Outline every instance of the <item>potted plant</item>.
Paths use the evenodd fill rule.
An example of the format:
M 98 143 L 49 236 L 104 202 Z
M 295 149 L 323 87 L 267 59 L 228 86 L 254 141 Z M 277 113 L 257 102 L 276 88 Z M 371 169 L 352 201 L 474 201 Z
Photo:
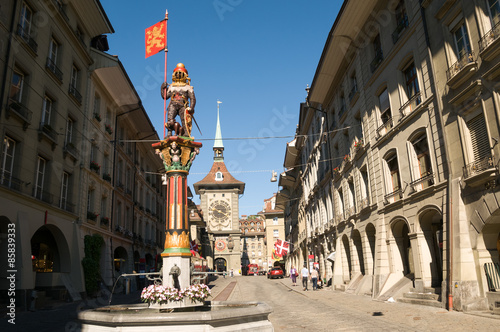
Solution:
M 99 122 L 101 122 L 101 116 L 100 114 L 96 112 L 95 114 L 94 112 L 94 118 Z
M 105 131 L 109 134 L 111 135 L 113 132 L 112 127 L 111 129 L 111 125 L 107 124 L 105 124 Z
M 96 162 L 94 161 L 90 161 L 90 169 L 96 171 L 97 173 L 100 169 L 100 165 Z

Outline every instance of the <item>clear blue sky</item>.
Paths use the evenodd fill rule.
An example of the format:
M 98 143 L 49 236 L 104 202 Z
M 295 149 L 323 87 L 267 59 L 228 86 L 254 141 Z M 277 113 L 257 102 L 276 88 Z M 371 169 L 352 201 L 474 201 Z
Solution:
M 159 91 L 164 75 L 164 51 L 145 59 L 145 29 L 162 20 L 167 9 L 169 13 L 168 29 L 167 81 L 171 83 L 171 74 L 176 64 L 182 62 L 187 68 L 197 99 L 195 114 L 203 135 L 193 126 L 193 137 L 204 144 L 190 171 L 188 182 L 190 186 L 204 177 L 210 169 L 213 161 L 213 142 L 216 126 L 217 100 L 221 100 L 220 110 L 225 162 L 231 174 L 237 179 L 246 183 L 245 193 L 240 199 L 240 215 L 254 214 L 262 210 L 264 199 L 271 197 L 279 189 L 277 183 L 270 182 L 271 171 L 282 172 L 286 143 L 293 138 L 279 138 L 260 140 L 243 138 L 258 137 L 293 136 L 299 119 L 299 105 L 306 97 L 305 86 L 311 83 L 329 32 L 343 1 L 311 0 L 307 1 L 285 0 L 193 0 L 163 1 L 101 0 L 102 5 L 116 32 L 108 36 L 109 54 L 118 55 L 141 98 L 148 114 L 160 137 L 163 138 L 163 102 Z M 199 197 L 195 195 L 195 202 L 199 204 Z

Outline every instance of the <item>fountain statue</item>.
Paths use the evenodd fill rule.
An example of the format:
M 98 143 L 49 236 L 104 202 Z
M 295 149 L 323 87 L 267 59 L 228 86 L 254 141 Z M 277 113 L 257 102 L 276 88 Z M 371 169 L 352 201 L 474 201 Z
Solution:
M 122 331 L 142 331 L 146 328 L 154 330 L 211 331 L 231 331 L 235 330 L 256 331 L 274 331 L 268 317 L 272 310 L 267 304 L 259 302 L 242 302 L 204 301 L 210 289 L 205 285 L 191 285 L 192 270 L 190 244 L 190 229 L 187 194 L 187 175 L 202 145 L 191 137 L 191 132 L 195 101 L 194 92 L 184 64 L 177 64 L 172 77 L 173 83 L 169 86 L 164 82 L 161 87 L 162 97 L 170 100 L 168 118 L 164 125 L 168 130 L 168 135 L 161 141 L 152 145 L 162 160 L 165 168 L 167 188 L 166 207 L 165 244 L 162 254 L 163 265 L 161 275 L 161 285 L 153 284 L 143 290 L 142 299 L 150 300 L 151 303 L 111 306 L 80 312 L 78 318 L 82 325 L 82 331 L 114 331 L 118 329 Z M 176 116 L 180 116 L 182 125 L 175 120 Z

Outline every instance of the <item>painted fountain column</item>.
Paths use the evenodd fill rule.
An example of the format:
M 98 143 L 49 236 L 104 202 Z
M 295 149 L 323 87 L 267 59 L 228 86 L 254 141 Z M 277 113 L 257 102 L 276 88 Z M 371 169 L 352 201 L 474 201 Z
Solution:
M 203 143 L 195 142 L 191 134 L 193 116 L 196 100 L 187 70 L 183 64 L 179 63 L 174 70 L 171 85 L 164 83 L 161 87 L 162 98 L 170 100 L 168 107 L 168 116 L 164 124 L 168 132 L 167 137 L 163 140 L 152 145 L 162 159 L 166 173 L 167 190 L 166 207 L 166 223 L 164 251 L 161 255 L 163 260 L 163 285 L 180 289 L 190 286 L 190 260 L 191 256 L 190 245 L 190 227 L 188 215 L 187 178 L 191 166 Z M 176 116 L 180 116 L 181 124 L 176 121 Z
M 163 260 L 163 285 L 182 289 L 190 286 L 190 260 L 191 256 L 190 245 L 190 227 L 188 215 L 187 178 L 192 163 L 202 144 L 189 138 L 178 136 L 171 136 L 152 146 L 159 152 L 164 164 L 166 172 L 167 192 L 166 202 L 165 249 L 161 255 Z

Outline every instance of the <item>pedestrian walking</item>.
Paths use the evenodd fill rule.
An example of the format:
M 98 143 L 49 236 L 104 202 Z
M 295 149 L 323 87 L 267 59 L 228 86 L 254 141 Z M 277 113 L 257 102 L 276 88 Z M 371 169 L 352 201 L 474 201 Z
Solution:
M 317 290 L 317 283 L 319 274 L 317 269 L 313 269 L 310 274 L 310 276 L 313 286 L 313 291 Z
M 307 268 L 307 264 L 305 263 L 303 268 L 301 271 L 302 280 L 303 290 L 306 291 L 308 290 L 308 285 L 309 271 Z
M 290 270 L 290 277 L 292 281 L 292 286 L 296 286 L 296 280 L 298 275 L 297 271 L 298 270 L 293 267 L 295 266 L 292 266 Z

